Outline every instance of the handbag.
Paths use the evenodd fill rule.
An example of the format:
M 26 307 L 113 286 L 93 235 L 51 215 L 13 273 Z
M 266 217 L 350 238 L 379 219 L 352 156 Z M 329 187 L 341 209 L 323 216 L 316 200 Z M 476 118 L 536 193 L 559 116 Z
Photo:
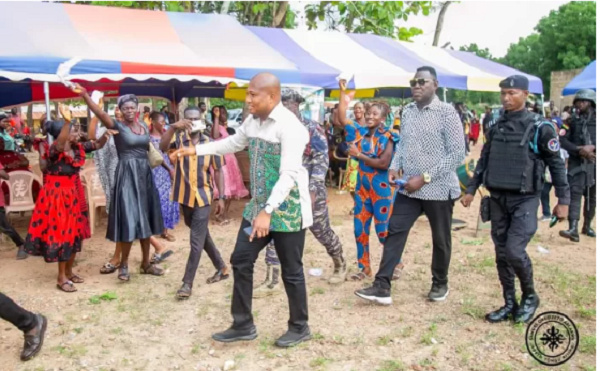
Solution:
M 148 160 L 149 158 L 150 167 L 153 169 L 159 166 L 163 163 L 163 158 L 160 152 L 156 149 L 152 143 L 149 143 Z

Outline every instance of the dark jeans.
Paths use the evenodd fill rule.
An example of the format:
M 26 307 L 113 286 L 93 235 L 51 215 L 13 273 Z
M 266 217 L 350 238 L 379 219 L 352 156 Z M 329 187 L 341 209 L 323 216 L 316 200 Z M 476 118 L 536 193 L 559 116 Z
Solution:
M 491 234 L 495 247 L 497 268 L 500 281 L 505 291 L 514 291 L 514 285 L 515 275 L 519 278 L 522 288 L 533 285 L 533 273 L 531 261 L 526 251 L 527 245 L 537 230 L 537 212 L 539 201 L 537 195 L 525 195 L 491 192 L 490 212 L 492 229 Z
M 19 306 L 10 298 L 4 294 L 0 293 L 0 318 L 1 318 L 11 323 L 19 329 L 20 331 L 27 332 L 34 328 L 36 325 L 36 319 L 34 314 L 24 309 Z
M 0 207 L 0 232 L 8 236 L 14 243 L 17 247 L 24 246 L 24 241 L 8 221 L 4 207 Z
M 547 183 L 546 181 L 543 186 L 543 189 L 541 195 L 541 202 L 543 217 L 550 217 L 552 216 L 552 212 L 550 204 L 550 192 L 552 187 L 552 183 Z
M 231 311 L 233 318 L 233 328 L 241 330 L 250 329 L 253 325 L 252 304 L 254 264 L 260 252 L 273 239 L 278 257 L 281 263 L 282 277 L 288 299 L 289 312 L 288 329 L 293 332 L 300 333 L 308 327 L 308 310 L 305 280 L 302 260 L 305 238 L 305 229 L 298 232 L 272 232 L 268 235 L 260 239 L 256 238 L 250 243 L 249 236 L 242 230 L 252 224 L 243 218 L 238 234 L 235 248 L 231 258 L 234 277 L 234 285 Z
M 408 235 L 416 219 L 424 212 L 428 219 L 431 227 L 433 240 L 433 249 L 431 270 L 434 284 L 447 284 L 447 278 L 452 249 L 451 226 L 454 200 L 437 201 L 425 200 L 407 197 L 397 193 L 388 228 L 388 235 L 384 244 L 384 250 L 379 269 L 375 279 L 381 287 L 389 289 L 394 270 L 401 258 L 405 247 Z
M 215 245 L 209 233 L 208 226 L 211 210 L 210 206 L 199 207 L 197 206 L 193 208 L 185 205 L 182 205 L 185 224 L 190 228 L 190 241 L 191 249 L 186 266 L 183 282 L 192 285 L 199 265 L 202 250 L 204 249 L 208 255 L 216 269 L 219 270 L 225 267 L 225 264 L 218 249 Z

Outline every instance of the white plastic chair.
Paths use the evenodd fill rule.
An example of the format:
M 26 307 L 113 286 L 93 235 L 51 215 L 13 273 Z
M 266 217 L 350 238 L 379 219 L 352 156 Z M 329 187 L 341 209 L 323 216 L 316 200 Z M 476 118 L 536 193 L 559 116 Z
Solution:
M 97 208 L 106 207 L 106 197 L 100 181 L 99 176 L 95 167 L 90 167 L 82 170 L 80 174 L 86 190 L 90 219 L 90 230 L 92 235 L 93 235 L 96 223 Z
M 33 197 L 32 186 L 34 181 L 36 181 L 41 185 L 43 180 L 34 173 L 27 171 L 14 171 L 9 173 L 9 181 L 3 180 L 3 182 L 7 184 L 9 191 L 9 196 L 10 204 L 5 207 L 7 218 L 10 213 L 30 211 L 33 211 L 35 207 L 35 203 Z

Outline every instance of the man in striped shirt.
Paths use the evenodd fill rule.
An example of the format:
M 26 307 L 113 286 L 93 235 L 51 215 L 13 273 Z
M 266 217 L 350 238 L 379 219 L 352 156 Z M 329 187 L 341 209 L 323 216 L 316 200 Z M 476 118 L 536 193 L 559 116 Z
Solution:
M 224 183 L 221 168 L 225 164 L 222 156 L 212 155 L 177 157 L 175 176 L 173 182 L 173 199 L 181 204 L 185 223 L 190 229 L 190 238 L 191 250 L 189 255 L 182 286 L 176 293 L 177 299 L 186 299 L 191 296 L 193 283 L 199 263 L 202 250 L 205 250 L 217 271 L 206 283 L 213 283 L 229 277 L 228 269 L 210 235 L 208 225 L 213 197 L 213 180 L 210 173 L 211 167 L 214 172 L 218 189 L 220 195 L 224 194 Z M 191 121 L 200 120 L 200 108 L 191 106 L 184 110 L 184 119 L 171 125 L 161 140 L 161 150 L 186 148 L 185 147 L 195 148 L 196 145 L 208 142 L 212 140 L 203 134 L 201 130 L 189 133 L 191 129 Z M 216 211 L 218 216 L 224 209 L 224 201 L 221 197 Z

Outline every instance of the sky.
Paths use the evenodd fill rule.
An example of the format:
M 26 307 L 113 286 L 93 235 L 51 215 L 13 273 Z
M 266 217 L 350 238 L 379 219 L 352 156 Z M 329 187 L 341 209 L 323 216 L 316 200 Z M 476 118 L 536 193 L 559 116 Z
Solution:
M 447 10 L 439 45 L 442 46 L 448 42 L 456 49 L 463 45 L 475 43 L 481 48 L 488 48 L 494 57 L 503 57 L 511 43 L 517 43 L 520 37 L 525 37 L 534 32 L 534 28 L 542 17 L 547 16 L 551 10 L 555 10 L 569 1 L 526 1 L 462 1 L 451 5 Z M 406 27 L 417 27 L 423 29 L 423 34 L 413 38 L 413 42 L 425 45 L 432 45 L 437 19 L 437 12 L 426 16 L 411 16 L 408 21 L 401 24 Z M 305 4 L 292 3 L 292 7 L 296 10 L 302 10 Z M 304 21 L 299 21 L 300 28 L 304 27 Z

